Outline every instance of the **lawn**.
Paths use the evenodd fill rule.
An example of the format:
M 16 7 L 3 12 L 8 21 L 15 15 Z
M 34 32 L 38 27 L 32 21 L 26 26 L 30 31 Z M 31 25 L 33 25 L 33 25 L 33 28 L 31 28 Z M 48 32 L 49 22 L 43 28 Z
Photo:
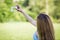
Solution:
M 15 22 L 11 23 L 12 22 L 8 23 L 0 23 L 0 40 L 33 40 L 33 35 L 36 30 L 36 27 L 35 27 L 31 24 L 27 22 Z M 60 24 L 55 24 L 57 23 L 54 24 L 55 34 L 56 40 L 60 40 Z

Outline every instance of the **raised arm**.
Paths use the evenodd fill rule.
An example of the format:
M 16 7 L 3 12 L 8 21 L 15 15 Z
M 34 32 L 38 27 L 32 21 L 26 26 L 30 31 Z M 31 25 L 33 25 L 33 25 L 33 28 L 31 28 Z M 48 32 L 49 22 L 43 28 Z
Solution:
M 27 14 L 26 13 L 22 8 L 17 5 L 17 6 L 16 10 L 22 13 L 26 18 L 29 22 L 35 26 L 36 26 L 36 22 L 37 21 L 33 20 L 33 18 L 32 18 Z

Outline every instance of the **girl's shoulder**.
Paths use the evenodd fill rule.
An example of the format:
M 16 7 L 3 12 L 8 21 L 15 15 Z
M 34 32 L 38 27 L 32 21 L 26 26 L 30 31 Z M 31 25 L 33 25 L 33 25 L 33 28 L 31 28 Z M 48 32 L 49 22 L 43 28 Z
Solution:
M 36 31 L 33 35 L 33 39 L 36 40 L 38 40 L 38 37 Z

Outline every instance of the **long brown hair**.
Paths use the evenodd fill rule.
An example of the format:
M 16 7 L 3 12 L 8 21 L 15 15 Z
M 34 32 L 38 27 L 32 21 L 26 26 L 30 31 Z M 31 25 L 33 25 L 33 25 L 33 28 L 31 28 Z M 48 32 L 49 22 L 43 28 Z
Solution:
M 39 16 L 38 14 L 37 21 L 37 29 L 39 37 L 39 40 L 55 40 L 54 33 L 53 25 L 51 20 L 49 16 L 45 14 L 40 14 Z

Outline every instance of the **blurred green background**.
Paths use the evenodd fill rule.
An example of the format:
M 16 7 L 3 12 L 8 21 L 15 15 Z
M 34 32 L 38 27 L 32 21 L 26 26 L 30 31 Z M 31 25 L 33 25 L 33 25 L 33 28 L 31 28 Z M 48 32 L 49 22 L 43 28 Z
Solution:
M 33 34 L 36 30 L 36 28 L 28 22 L 28 20 L 22 15 L 23 14 L 15 10 L 13 11 L 15 12 L 11 12 L 11 7 L 18 5 L 17 4 L 21 6 L 21 8 L 25 10 L 27 14 L 29 14 L 35 21 L 37 16 L 37 15 L 42 12 L 46 12 L 47 11 L 46 7 L 48 6 L 48 14 L 51 18 L 54 25 L 55 35 L 56 40 L 60 40 L 60 0 L 0 0 L 0 40 L 33 40 Z
M 46 5 L 46 0 L 0 0 L 0 22 L 4 22 L 15 21 L 27 21 L 23 15 L 15 10 L 13 11 L 15 12 L 11 12 L 11 7 L 17 5 L 17 4 L 21 6 L 26 12 L 27 13 L 33 18 L 36 19 L 37 15 L 42 12 L 45 12 L 46 11 L 46 7 L 47 3 Z M 54 23 L 55 22 L 60 23 L 60 0 L 47 0 L 48 2 L 48 13 L 49 11 L 48 15 L 51 16 L 51 17 Z M 34 15 L 34 16 L 33 17 L 33 15 Z

